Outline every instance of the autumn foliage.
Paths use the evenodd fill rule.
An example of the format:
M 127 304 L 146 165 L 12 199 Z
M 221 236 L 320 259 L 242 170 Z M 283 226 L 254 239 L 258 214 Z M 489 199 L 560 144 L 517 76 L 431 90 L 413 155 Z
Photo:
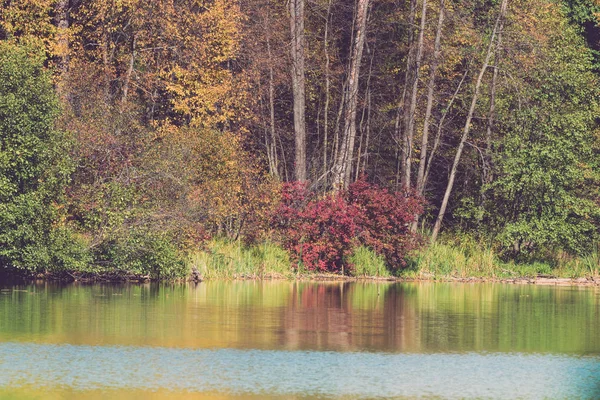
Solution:
M 281 203 L 273 218 L 282 245 L 289 251 L 296 267 L 300 266 L 312 271 L 324 271 L 337 272 L 353 267 L 346 260 L 355 246 L 364 245 L 384 256 L 389 266 L 395 269 L 405 266 L 405 257 L 412 250 L 419 246 L 420 242 L 419 236 L 411 233 L 409 225 L 422 210 L 422 199 L 412 194 L 392 193 L 385 189 L 369 183 L 363 178 L 354 183 L 346 190 L 337 192 L 320 197 L 308 189 L 306 184 L 298 182 L 283 184 Z

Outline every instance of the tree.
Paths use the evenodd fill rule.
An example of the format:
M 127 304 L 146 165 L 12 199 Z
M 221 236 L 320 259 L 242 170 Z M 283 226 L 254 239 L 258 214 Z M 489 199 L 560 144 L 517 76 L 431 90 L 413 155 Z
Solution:
M 568 23 L 558 8 L 554 7 L 547 13 L 540 15 L 536 27 L 545 37 L 533 46 L 514 46 L 523 49 L 531 48 L 529 56 L 534 61 L 526 70 L 514 64 L 517 54 L 513 53 L 510 62 L 504 62 L 504 68 L 512 72 L 513 79 L 518 78 L 521 83 L 519 93 L 502 93 L 502 108 L 498 116 L 503 126 L 504 135 L 499 144 L 503 152 L 495 156 L 497 178 L 483 188 L 486 195 L 484 222 L 506 248 L 518 254 L 557 248 L 576 253 L 590 251 L 600 215 L 597 200 L 598 186 L 596 137 L 592 133 L 599 110 L 598 79 L 593 73 L 592 53 L 585 49 L 583 41 Z M 527 38 L 531 35 L 522 34 L 516 37 Z
M 305 103 L 306 99 L 305 84 L 305 50 L 304 15 L 304 0 L 289 0 L 290 14 L 291 48 L 292 70 L 293 103 L 294 113 L 295 151 L 295 166 L 294 164 L 295 178 L 298 181 L 306 181 L 306 124 L 305 119 L 306 108 Z
M 347 188 L 350 183 L 354 154 L 354 149 L 356 134 L 356 120 L 360 71 L 367 27 L 367 20 L 369 5 L 369 0 L 357 0 L 357 11 L 355 29 L 355 38 L 352 45 L 350 65 L 346 80 L 346 89 L 344 101 L 344 129 L 339 152 L 333 168 L 333 185 L 336 190 Z
M 495 42 L 496 36 L 502 29 L 503 20 L 506 13 L 508 0 L 502 0 L 500 8 L 489 42 L 485 57 L 476 82 L 469 110 L 463 130 L 462 136 L 458 145 L 450 173 L 449 179 L 436 221 L 434 225 L 431 238 L 431 242 L 435 242 L 439 233 L 446 210 L 449 198 L 452 191 L 458 167 L 464 147 L 472 126 L 471 124 L 479 96 L 483 77 L 489 65 L 491 57 L 497 43 Z
M 45 56 L 42 48 L 21 47 L 9 41 L 0 42 L 0 267 L 39 271 L 67 266 L 69 262 L 76 262 L 68 252 L 76 250 L 66 237 L 60 221 L 63 196 L 72 169 L 68 156 L 68 141 L 66 135 L 54 128 L 54 123 L 59 111 L 57 99 L 52 86 L 50 73 L 44 69 Z

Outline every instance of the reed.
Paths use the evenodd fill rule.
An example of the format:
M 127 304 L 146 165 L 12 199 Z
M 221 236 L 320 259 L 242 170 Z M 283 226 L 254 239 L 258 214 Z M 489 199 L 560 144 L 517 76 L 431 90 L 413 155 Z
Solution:
M 246 246 L 239 241 L 223 239 L 213 239 L 207 243 L 204 250 L 198 251 L 188 255 L 188 266 L 197 268 L 204 279 L 222 279 L 229 280 L 234 279 L 283 278 L 288 278 L 292 277 L 291 265 L 288 254 L 279 246 L 268 241 L 252 246 Z
M 391 274 L 386 265 L 384 258 L 380 255 L 377 254 L 369 248 L 364 246 L 360 246 L 355 248 L 348 260 L 352 265 L 352 275 L 356 277 L 390 277 Z
M 466 278 L 470 277 L 487 278 L 504 278 L 549 276 L 569 278 L 574 278 L 590 276 L 598 276 L 600 269 L 600 253 L 597 248 L 589 254 L 581 256 L 573 256 L 561 251 L 555 251 L 547 254 L 539 259 L 533 259 L 527 262 L 504 261 L 493 247 L 470 240 L 463 240 L 459 242 L 439 242 L 431 245 L 419 251 L 409 258 L 409 268 L 402 271 L 401 276 L 414 278 L 423 277 L 438 279 L 450 277 Z

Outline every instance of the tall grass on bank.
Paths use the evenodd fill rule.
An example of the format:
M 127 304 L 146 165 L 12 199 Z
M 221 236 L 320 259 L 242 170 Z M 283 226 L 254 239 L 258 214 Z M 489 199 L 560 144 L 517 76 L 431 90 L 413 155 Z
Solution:
M 291 264 L 288 253 L 278 245 L 270 242 L 266 242 L 248 247 L 241 242 L 224 239 L 213 239 L 205 246 L 205 250 L 194 252 L 188 258 L 188 269 L 197 268 L 204 279 L 212 280 L 217 279 L 262 278 L 294 278 L 300 273 L 301 275 L 312 274 L 301 266 L 299 271 L 293 270 Z M 352 269 L 348 270 L 349 275 L 357 277 L 388 277 L 392 276 L 385 263 L 384 258 L 365 246 L 356 247 L 347 261 L 352 264 Z
M 489 278 L 507 278 L 548 276 L 570 278 L 575 278 L 589 276 L 597 276 L 600 271 L 600 253 L 597 249 L 588 255 L 577 257 L 558 251 L 549 254 L 539 260 L 519 263 L 512 261 L 503 261 L 493 248 L 476 242 L 468 242 L 464 243 L 435 243 L 421 250 L 409 258 L 409 267 L 400 274 L 405 277 L 416 278 L 437 278 L 442 279 L 448 277 L 466 278 L 470 277 Z
M 406 278 L 442 279 L 449 278 L 513 278 L 547 276 L 574 278 L 600 275 L 600 253 L 597 249 L 586 256 L 576 257 L 558 251 L 547 254 L 541 261 L 532 261 L 525 263 L 517 263 L 513 261 L 503 261 L 494 248 L 471 240 L 463 240 L 459 242 L 439 242 L 425 247 L 409 257 L 407 268 L 398 270 L 399 274 L 392 273 L 382 257 L 363 245 L 355 248 L 347 261 L 353 267 L 345 272 L 353 277 L 391 277 L 397 275 Z M 299 274 L 304 275 L 312 273 L 301 268 L 299 272 L 293 269 L 287 252 L 278 245 L 268 241 L 251 246 L 245 245 L 241 242 L 224 239 L 213 239 L 205 246 L 205 250 L 195 252 L 188 257 L 188 271 L 193 267 L 197 268 L 204 279 L 215 280 L 226 280 L 250 278 L 281 278 L 292 279 Z
M 188 268 L 196 267 L 204 279 L 225 279 L 282 277 L 289 278 L 293 275 L 288 254 L 282 248 L 275 244 L 267 242 L 248 247 L 241 242 L 222 239 L 213 239 L 205 246 L 205 250 L 196 252 L 190 255 L 188 259 Z
M 496 276 L 499 268 L 499 266 L 492 248 L 462 247 L 454 245 L 435 243 L 421 250 L 409 258 L 409 266 L 402 274 L 411 277 L 458 277 L 462 278 L 471 277 Z
M 359 246 L 354 249 L 348 260 L 353 266 L 351 270 L 351 274 L 356 277 L 390 277 L 391 275 L 387 267 L 383 256 L 377 254 L 366 246 Z

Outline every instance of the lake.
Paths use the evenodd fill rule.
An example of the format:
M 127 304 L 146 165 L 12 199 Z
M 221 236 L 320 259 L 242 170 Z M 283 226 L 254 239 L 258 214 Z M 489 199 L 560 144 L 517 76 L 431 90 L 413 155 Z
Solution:
M 65 399 L 142 398 L 146 399 L 239 398 L 472 398 L 527 399 L 600 398 L 600 287 L 564 287 L 486 283 L 402 283 L 243 281 L 235 282 L 206 282 L 195 285 L 144 284 L 140 285 L 31 284 L 13 285 L 0 282 L 0 399 Z

